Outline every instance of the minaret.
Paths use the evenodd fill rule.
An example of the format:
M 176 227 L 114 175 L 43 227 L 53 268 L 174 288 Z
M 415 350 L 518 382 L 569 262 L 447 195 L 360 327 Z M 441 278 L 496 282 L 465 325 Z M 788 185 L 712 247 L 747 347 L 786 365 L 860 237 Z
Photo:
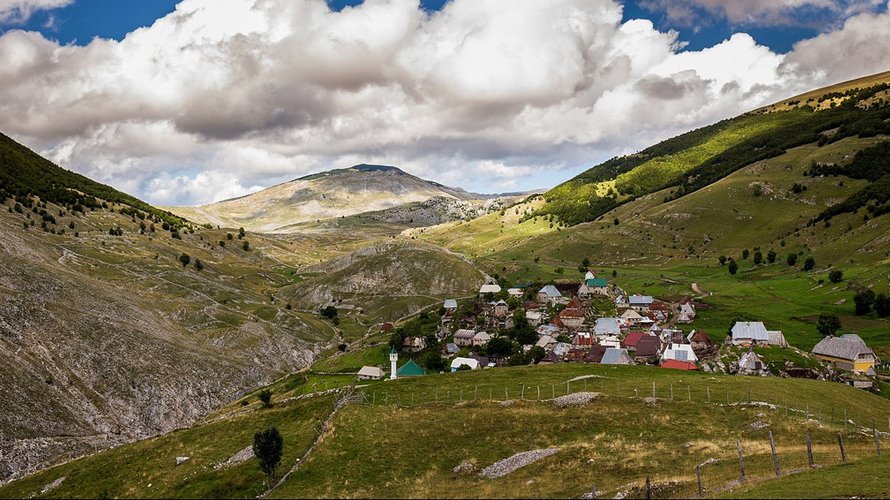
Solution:
M 391 373 L 390 379 L 395 380 L 397 377 L 397 366 L 396 368 L 398 358 L 398 354 L 394 348 L 392 348 L 390 353 Z

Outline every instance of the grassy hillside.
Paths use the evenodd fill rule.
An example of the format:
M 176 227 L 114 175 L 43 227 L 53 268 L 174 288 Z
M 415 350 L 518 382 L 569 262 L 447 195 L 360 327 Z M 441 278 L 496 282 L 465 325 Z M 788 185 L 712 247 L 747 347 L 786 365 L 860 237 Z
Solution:
M 817 463 L 825 467 L 839 462 L 835 434 L 842 431 L 849 461 L 858 462 L 874 454 L 870 419 L 885 423 L 890 412 L 890 401 L 838 384 L 805 380 L 715 376 L 647 367 L 614 367 L 574 364 L 462 372 L 374 383 L 357 391 L 366 404 L 351 404 L 338 412 L 314 449 L 271 497 L 280 498 L 307 497 L 578 497 L 595 484 L 600 496 L 640 497 L 647 473 L 660 497 L 682 497 L 695 494 L 695 465 L 701 464 L 704 490 L 715 493 L 739 476 L 736 438 L 742 442 L 748 478 L 767 478 L 774 475 L 767 432 L 772 431 L 784 472 L 806 464 L 805 433 L 811 436 Z M 282 469 L 288 470 L 316 438 L 317 424 L 331 412 L 331 396 L 287 401 L 280 399 L 299 391 L 309 380 L 298 375 L 278 381 L 273 409 L 261 409 L 251 395 L 243 408 L 239 403 L 193 427 L 55 467 L 0 488 L 0 498 L 36 496 L 40 498 L 114 496 L 193 498 L 252 496 L 264 491 L 255 458 L 229 470 L 213 467 L 249 444 L 251 433 L 273 423 L 283 432 L 285 447 Z M 557 447 L 559 452 L 498 479 L 484 479 L 478 471 L 519 452 Z M 561 406 L 545 400 L 586 391 L 599 393 L 589 404 Z M 42 489 L 63 477 L 58 487 L 41 494 Z M 192 457 L 176 467 L 176 456 Z M 464 462 L 469 471 L 451 471 Z M 869 432 L 853 430 L 859 421 Z M 654 382 L 657 399 L 648 399 Z M 842 423 L 844 409 L 850 422 Z M 755 405 L 747 405 L 748 393 Z
M 885 98 L 889 87 L 885 80 L 874 86 L 849 89 L 829 107 L 815 112 L 813 106 L 802 103 L 785 111 L 768 113 L 751 113 L 675 137 L 630 156 L 610 160 L 545 193 L 547 204 L 535 211 L 533 215 L 555 216 L 558 220 L 570 225 L 593 220 L 630 199 L 671 187 L 675 188 L 670 195 L 676 198 L 704 187 L 747 165 L 784 154 L 788 149 L 815 142 L 821 145 L 849 137 L 868 137 L 890 133 L 890 109 Z

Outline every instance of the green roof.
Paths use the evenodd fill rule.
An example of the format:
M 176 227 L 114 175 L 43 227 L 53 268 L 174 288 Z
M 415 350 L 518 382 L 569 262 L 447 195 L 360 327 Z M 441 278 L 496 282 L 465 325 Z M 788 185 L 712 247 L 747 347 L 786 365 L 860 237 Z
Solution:
M 607 287 L 608 285 L 607 280 L 603 278 L 594 278 L 592 279 L 588 279 L 587 282 L 587 286 L 590 287 Z
M 412 360 L 410 360 L 397 370 L 397 377 L 418 376 L 426 375 L 424 369 L 418 365 Z

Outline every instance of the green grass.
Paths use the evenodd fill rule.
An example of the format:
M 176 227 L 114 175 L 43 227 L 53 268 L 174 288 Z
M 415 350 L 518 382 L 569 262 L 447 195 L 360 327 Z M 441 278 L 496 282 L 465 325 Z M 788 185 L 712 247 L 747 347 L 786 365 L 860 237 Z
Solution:
M 886 482 L 887 473 L 890 468 L 890 456 L 885 454 L 879 457 L 873 457 L 854 462 L 821 469 L 814 469 L 772 480 L 747 484 L 727 491 L 719 495 L 721 498 L 890 498 L 890 483 Z
M 40 498 L 231 498 L 253 496 L 265 490 L 265 478 L 254 458 L 232 468 L 217 470 L 213 466 L 226 460 L 240 450 L 252 444 L 253 433 L 274 424 L 285 438 L 282 463 L 285 470 L 305 453 L 315 438 L 314 429 L 329 415 L 334 396 L 327 396 L 256 411 L 206 423 L 110 450 L 46 470 L 11 483 L 0 489 L 0 498 L 25 498 L 35 494 Z M 43 495 L 38 495 L 44 486 L 64 476 L 64 480 L 59 487 Z M 190 456 L 189 460 L 177 467 L 176 456 Z

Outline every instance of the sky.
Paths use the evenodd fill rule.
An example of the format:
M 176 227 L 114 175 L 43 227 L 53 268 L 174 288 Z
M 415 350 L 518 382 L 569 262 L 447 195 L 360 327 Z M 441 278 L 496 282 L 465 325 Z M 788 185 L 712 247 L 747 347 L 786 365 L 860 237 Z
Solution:
M 609 158 L 629 154 L 667 138 L 818 87 L 890 70 L 890 17 L 887 0 L 473 0 L 151 0 L 124 2 L 108 0 L 0 0 L 0 130 L 56 163 L 158 205 L 198 205 L 242 195 L 311 173 L 363 163 L 390 164 L 423 178 L 477 192 L 493 193 L 551 187 Z

